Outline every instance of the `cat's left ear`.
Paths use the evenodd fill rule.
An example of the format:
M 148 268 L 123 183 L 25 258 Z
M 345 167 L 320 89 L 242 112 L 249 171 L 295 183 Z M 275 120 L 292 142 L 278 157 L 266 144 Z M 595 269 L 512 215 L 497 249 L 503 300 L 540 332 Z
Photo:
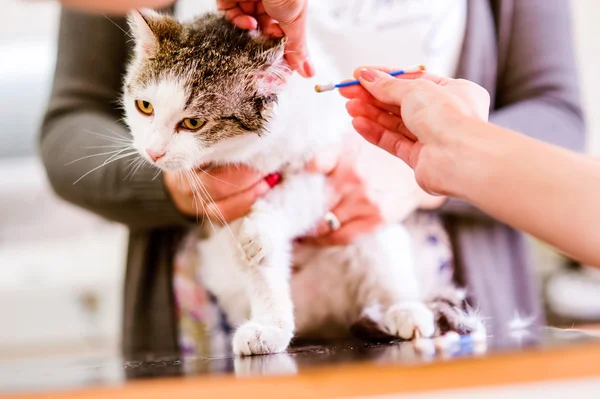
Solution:
M 141 10 L 135 10 L 130 13 L 128 17 L 128 22 L 137 46 L 140 49 L 146 54 L 151 54 L 155 52 L 158 46 L 158 40 L 151 27 L 151 21 L 161 18 L 160 14 L 150 9 L 143 9 Z
M 260 71 L 256 73 L 255 78 L 257 82 L 257 86 L 258 94 L 262 96 L 267 96 L 278 93 L 285 89 L 287 82 L 293 71 L 287 63 L 284 58 L 285 41 L 283 39 L 281 42 L 264 53 L 264 64 Z

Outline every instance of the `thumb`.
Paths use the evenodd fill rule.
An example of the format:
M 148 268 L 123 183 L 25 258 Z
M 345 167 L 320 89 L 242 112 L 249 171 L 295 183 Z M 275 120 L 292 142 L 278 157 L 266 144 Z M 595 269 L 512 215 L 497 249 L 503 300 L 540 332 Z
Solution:
M 306 0 L 271 0 L 263 2 L 266 13 L 278 22 L 288 41 L 286 47 L 286 58 L 291 67 L 305 77 L 310 77 L 314 75 L 314 67 L 310 61 L 307 47 L 306 38 L 307 10 L 308 5 Z
M 412 84 L 414 80 L 397 79 L 384 72 L 370 68 L 365 68 L 360 70 L 359 79 L 362 85 L 371 95 L 384 104 L 401 106 L 402 101 L 411 88 Z

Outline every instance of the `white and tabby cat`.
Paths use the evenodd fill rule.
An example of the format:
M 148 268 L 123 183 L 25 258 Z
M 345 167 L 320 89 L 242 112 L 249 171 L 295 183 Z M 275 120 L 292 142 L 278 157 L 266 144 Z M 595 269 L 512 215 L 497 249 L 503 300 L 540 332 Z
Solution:
M 342 98 L 336 94 L 318 95 L 312 91 L 312 83 L 290 72 L 283 61 L 283 43 L 237 29 L 220 16 L 209 14 L 186 24 L 150 11 L 132 13 L 130 21 L 135 40 L 135 54 L 128 68 L 123 99 L 127 122 L 132 132 L 135 147 L 143 157 L 165 171 L 191 170 L 204 165 L 245 164 L 265 174 L 280 172 L 284 180 L 253 206 L 249 215 L 211 233 L 198 243 L 200 258 L 199 273 L 207 289 L 213 293 L 233 326 L 237 327 L 233 340 L 233 352 L 238 355 L 265 354 L 284 351 L 294 336 L 332 338 L 347 336 L 353 326 L 366 324 L 389 336 L 410 339 L 417 328 L 425 337 L 449 328 L 467 332 L 481 327 L 479 320 L 462 309 L 464 294 L 452 287 L 436 302 L 426 302 L 442 292 L 422 289 L 433 285 L 420 279 L 413 261 L 410 237 L 402 225 L 388 225 L 346 247 L 321 248 L 303 247 L 293 255 L 292 246 L 295 238 L 305 235 L 322 220 L 328 210 L 329 194 L 324 175 L 306 173 L 305 164 L 327 146 L 340 142 L 347 125 Z M 316 82 L 339 81 L 339 75 L 319 50 L 317 43 L 311 43 L 311 53 L 317 69 Z M 292 263 L 299 271 L 292 275 Z

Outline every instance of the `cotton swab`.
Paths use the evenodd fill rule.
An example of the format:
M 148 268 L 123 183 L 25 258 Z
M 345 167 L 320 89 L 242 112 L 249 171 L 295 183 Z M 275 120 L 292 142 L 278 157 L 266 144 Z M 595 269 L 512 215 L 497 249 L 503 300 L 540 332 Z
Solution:
M 360 84 L 360 80 L 355 80 L 353 81 L 344 82 L 336 84 L 332 83 L 323 85 L 315 85 L 315 92 L 320 93 L 330 91 L 341 88 Z M 415 73 L 424 71 L 427 68 L 423 65 L 417 65 L 412 67 L 388 73 L 391 76 L 396 76 L 411 73 Z

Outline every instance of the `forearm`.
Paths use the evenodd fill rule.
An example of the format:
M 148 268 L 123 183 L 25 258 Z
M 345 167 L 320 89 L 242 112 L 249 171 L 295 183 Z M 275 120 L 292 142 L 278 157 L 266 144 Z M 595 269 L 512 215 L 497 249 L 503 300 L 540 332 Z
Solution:
M 490 115 L 490 121 L 495 124 L 524 134 L 533 138 L 576 151 L 583 151 L 585 144 L 585 130 L 584 121 L 579 107 L 571 103 L 554 100 L 538 98 L 539 99 L 530 99 L 516 103 L 496 111 Z M 454 198 L 449 200 L 441 209 L 442 212 L 450 214 L 459 214 L 466 217 L 479 218 L 489 218 L 489 216 L 468 202 Z
M 456 165 L 456 191 L 451 193 L 473 204 L 492 216 L 545 241 L 581 261 L 600 266 L 600 252 L 597 245 L 600 241 L 600 227 L 591 221 L 600 219 L 600 190 L 597 185 L 600 180 L 600 164 L 587 157 L 567 151 L 502 128 L 469 119 L 458 128 L 468 132 L 468 139 L 457 152 L 459 161 Z

